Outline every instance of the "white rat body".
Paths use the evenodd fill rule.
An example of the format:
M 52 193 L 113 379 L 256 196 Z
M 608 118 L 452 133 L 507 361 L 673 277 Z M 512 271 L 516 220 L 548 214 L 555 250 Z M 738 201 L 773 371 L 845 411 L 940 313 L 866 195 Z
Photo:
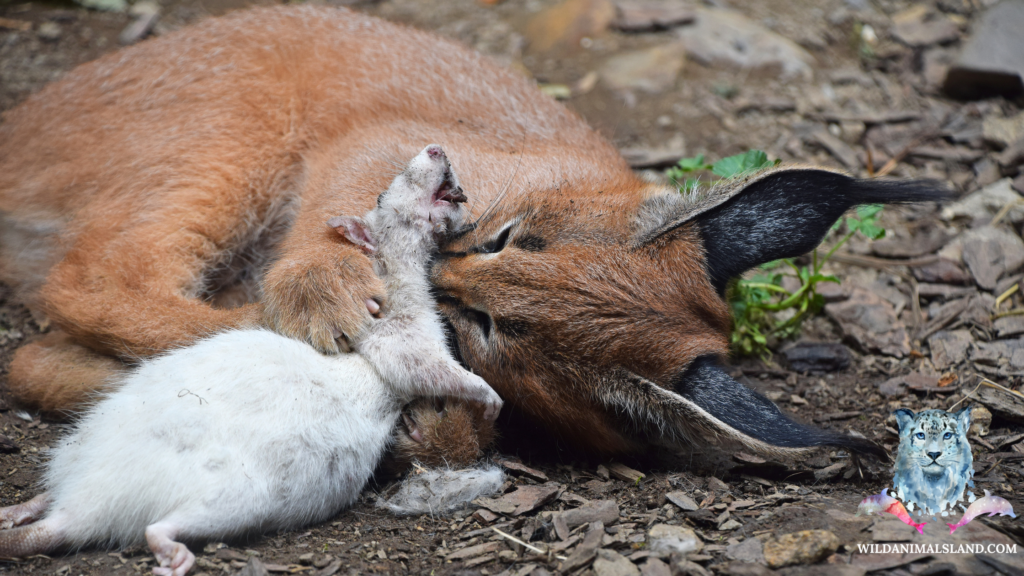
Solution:
M 47 491 L 28 503 L 0 510 L 0 528 L 19 527 L 0 531 L 0 556 L 25 556 L 52 550 L 100 544 L 125 547 L 140 542 L 144 534 L 159 563 L 154 573 L 181 576 L 191 568 L 195 557 L 179 540 L 221 539 L 248 533 L 292 528 L 329 518 L 356 499 L 390 442 L 403 404 L 415 396 L 451 396 L 484 402 L 487 420 L 495 418 L 502 402 L 484 381 L 461 368 L 448 353 L 425 278 L 425 265 L 436 242 L 433 233 L 456 224 L 461 215 L 456 203 L 465 200 L 439 146 L 429 146 L 398 176 L 365 220 L 350 217 L 334 218 L 330 224 L 374 255 L 389 289 L 387 313 L 354 345 L 360 353 L 323 357 L 309 345 L 262 330 L 229 331 L 144 363 L 82 417 L 74 432 L 55 448 L 44 481 Z M 406 420 L 410 436 L 423 433 Z

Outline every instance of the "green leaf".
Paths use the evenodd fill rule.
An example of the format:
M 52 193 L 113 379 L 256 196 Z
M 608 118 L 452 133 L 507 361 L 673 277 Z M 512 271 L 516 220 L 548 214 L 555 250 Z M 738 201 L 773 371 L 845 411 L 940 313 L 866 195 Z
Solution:
M 683 172 L 691 172 L 708 169 L 711 167 L 705 163 L 703 154 L 694 157 L 681 159 L 677 165 L 679 170 Z
M 858 217 L 863 220 L 875 217 L 885 206 L 881 204 L 873 204 L 871 205 L 867 205 L 859 206 L 856 210 Z
M 724 158 L 713 164 L 711 168 L 713 173 L 724 178 L 728 178 L 742 175 L 772 165 L 763 151 L 757 150 L 750 150 L 748 152 Z

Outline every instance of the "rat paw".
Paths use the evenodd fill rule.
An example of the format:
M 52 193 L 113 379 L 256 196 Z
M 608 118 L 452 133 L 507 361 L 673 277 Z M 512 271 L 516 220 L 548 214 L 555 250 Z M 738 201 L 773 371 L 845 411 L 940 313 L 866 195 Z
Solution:
M 307 342 L 323 353 L 332 354 L 351 351 L 354 343 L 371 324 L 379 310 L 386 288 L 374 273 L 370 261 L 362 255 L 353 255 L 334 265 L 328 262 L 300 263 L 284 261 L 268 272 L 264 285 L 264 320 L 269 327 L 280 334 Z
M 466 372 L 466 377 L 464 382 L 460 387 L 463 393 L 457 393 L 456 395 L 466 400 L 481 404 L 484 408 L 484 419 L 492 423 L 497 417 L 503 405 L 503 401 L 501 398 L 486 381 L 474 374 Z

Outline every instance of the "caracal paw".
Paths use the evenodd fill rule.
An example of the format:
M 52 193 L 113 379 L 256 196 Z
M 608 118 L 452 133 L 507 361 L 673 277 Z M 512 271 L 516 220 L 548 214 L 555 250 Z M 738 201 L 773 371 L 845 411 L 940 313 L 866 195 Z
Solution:
M 332 354 L 351 351 L 354 343 L 371 324 L 384 299 L 385 286 L 375 274 L 368 259 L 362 256 L 353 256 L 334 266 L 319 264 L 302 266 L 282 261 L 269 272 L 264 287 L 264 319 L 268 326 L 280 334 L 308 342 L 322 353 Z

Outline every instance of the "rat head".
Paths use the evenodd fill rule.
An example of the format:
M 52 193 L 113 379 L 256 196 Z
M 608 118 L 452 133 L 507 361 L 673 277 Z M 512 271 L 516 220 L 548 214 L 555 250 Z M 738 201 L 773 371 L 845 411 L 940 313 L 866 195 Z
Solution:
M 437 398 L 417 398 L 403 408 L 401 421 L 396 427 L 392 452 L 385 466 L 392 472 L 401 473 L 408 469 L 413 461 L 428 467 L 446 466 L 452 468 L 459 468 L 469 466 L 476 462 L 494 439 L 493 423 L 484 419 L 482 406 L 453 399 Z
M 329 220 L 328 224 L 369 254 L 376 252 L 381 235 L 387 231 L 413 228 L 432 240 L 462 225 L 464 211 L 460 205 L 468 201 L 447 158 L 440 145 L 432 144 L 422 150 L 377 198 L 377 207 L 364 218 L 341 216 Z

